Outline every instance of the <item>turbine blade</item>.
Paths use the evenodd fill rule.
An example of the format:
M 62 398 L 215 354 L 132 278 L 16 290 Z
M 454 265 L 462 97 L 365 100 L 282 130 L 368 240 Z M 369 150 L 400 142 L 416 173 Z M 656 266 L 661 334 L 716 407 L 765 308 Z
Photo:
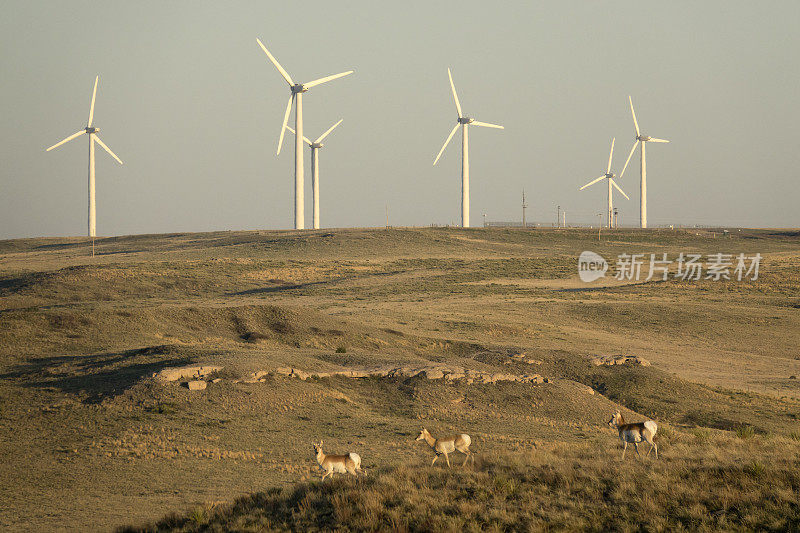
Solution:
M 279 138 L 279 141 L 276 155 L 280 154 L 282 143 L 287 126 L 292 104 L 293 104 L 295 96 L 293 92 L 287 104 L 287 105 Z
M 668 140 L 652 138 L 647 141 L 648 142 L 667 143 L 671 142 Z
M 304 136 L 303 135 L 303 139 L 310 147 L 312 144 L 312 143 L 309 139 Z M 295 130 L 291 127 L 287 125 L 286 128 L 289 131 L 293 134 L 296 134 Z
M 603 175 L 593 180 L 582 187 L 578 190 L 582 190 L 606 178 L 606 175 Z
M 615 138 L 612 138 L 612 141 L 610 153 L 608 163 L 607 170 L 607 174 L 611 173 L 610 172 L 612 160 Z
M 343 120 L 344 119 L 340 119 L 339 121 L 332 126 L 318 138 L 316 139 L 315 143 L 319 143 L 335 129 Z
M 98 75 L 95 82 L 93 92 L 90 108 L 89 116 L 87 125 L 90 127 L 93 121 L 93 115 L 95 103 L 97 88 L 99 80 L 99 75 Z
M 633 119 L 635 127 L 637 138 L 640 134 L 640 131 L 638 125 L 635 114 L 631 96 L 629 96 L 629 101 Z
M 433 164 L 434 165 L 437 163 L 443 152 L 458 128 L 460 124 L 457 123 L 453 128 L 450 133 L 440 151 L 437 155 L 437 156 Z
M 304 88 L 309 89 L 313 87 L 348 75 L 355 71 L 350 71 L 344 72 L 337 74 L 314 80 L 308 83 L 303 84 Z
M 117 155 L 112 152 L 109 147 L 105 145 L 99 137 L 95 133 L 94 138 L 94 140 L 103 148 L 115 159 L 121 164 L 123 164 L 123 162 L 119 159 Z
M 77 137 L 86 133 L 85 129 L 80 131 L 75 133 L 69 136 L 61 141 L 50 147 L 46 149 L 47 152 Z
M 294 83 L 289 75 L 285 70 L 272 55 L 257 37 L 257 42 L 262 49 L 266 54 L 279 72 L 291 87 Z
M 461 108 L 454 84 L 450 69 L 448 67 L 448 74 L 452 92 L 457 110 L 458 115 L 459 119 L 463 117 Z
M 638 145 L 640 141 L 636 140 L 631 150 L 620 175 L 620 179 L 621 179 L 635 150 Z
M 611 181 L 611 182 L 614 187 L 627 199 L 630 200 L 630 199 L 625 193 L 616 183 L 612 178 Z
M 504 127 L 500 125 L 496 125 L 494 124 L 476 121 L 474 121 L 469 124 L 471 125 L 500 129 L 504 129 Z

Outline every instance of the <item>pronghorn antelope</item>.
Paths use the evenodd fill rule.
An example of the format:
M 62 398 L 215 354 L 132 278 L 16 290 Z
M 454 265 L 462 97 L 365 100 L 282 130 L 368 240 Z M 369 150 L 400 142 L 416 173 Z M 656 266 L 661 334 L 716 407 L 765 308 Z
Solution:
M 657 431 L 657 425 L 654 421 L 650 420 L 638 423 L 625 423 L 620 411 L 616 411 L 608 423 L 610 427 L 618 429 L 620 439 L 624 445 L 622 459 L 624 459 L 626 449 L 629 442 L 633 442 L 638 456 L 638 442 L 647 441 L 651 446 L 646 455 L 647 457 L 651 451 L 655 450 L 656 460 L 658 457 L 658 449 L 656 444 L 653 439 Z
M 449 468 L 450 464 L 448 454 L 457 450 L 466 455 L 465 460 L 462 466 L 466 465 L 467 462 L 471 457 L 473 465 L 475 461 L 474 455 L 469 449 L 471 442 L 470 436 L 466 434 L 460 434 L 446 438 L 434 439 L 427 429 L 423 428 L 415 441 L 425 440 L 433 449 L 436 454 L 431 464 L 433 465 L 440 455 L 444 455 Z
M 322 450 L 323 443 L 322 439 L 319 444 L 313 444 L 316 459 L 323 472 L 322 480 L 333 473 L 349 473 L 356 476 L 359 471 L 363 474 L 365 473 L 361 468 L 361 458 L 357 453 L 353 452 L 343 455 L 326 455 Z

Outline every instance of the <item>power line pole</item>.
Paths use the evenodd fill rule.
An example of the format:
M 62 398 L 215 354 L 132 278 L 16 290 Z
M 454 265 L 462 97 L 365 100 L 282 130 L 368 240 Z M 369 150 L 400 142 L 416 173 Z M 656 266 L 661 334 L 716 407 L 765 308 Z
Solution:
M 525 192 L 523 188 L 522 195 L 522 227 L 525 228 L 526 226 L 526 213 L 527 205 L 525 199 Z
M 557 208 L 557 228 L 560 227 L 560 222 L 561 218 L 560 211 L 560 205 L 558 205 Z
M 602 219 L 602 213 L 598 213 L 598 241 L 599 243 L 601 239 Z

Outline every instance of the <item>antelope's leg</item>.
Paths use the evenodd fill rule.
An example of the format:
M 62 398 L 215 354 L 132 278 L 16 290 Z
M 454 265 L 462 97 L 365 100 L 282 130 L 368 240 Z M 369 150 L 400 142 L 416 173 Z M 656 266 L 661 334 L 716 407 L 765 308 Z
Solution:
M 638 448 L 638 443 L 634 441 L 635 451 L 636 449 L 637 456 L 641 456 L 640 455 Z
M 471 453 L 467 452 L 465 454 L 465 459 L 462 465 L 463 468 L 466 465 L 470 458 L 470 454 Z
M 321 481 L 325 481 L 324 480 L 330 473 L 329 471 L 325 471 L 322 476 Z
M 448 455 L 447 453 L 444 453 L 445 458 L 448 466 L 449 469 L 451 466 Z
M 627 441 L 624 441 L 624 446 L 623 451 L 622 458 L 624 461 L 625 454 L 627 447 Z
M 434 458 L 431 464 L 432 467 L 438 458 L 439 457 L 437 453 Z

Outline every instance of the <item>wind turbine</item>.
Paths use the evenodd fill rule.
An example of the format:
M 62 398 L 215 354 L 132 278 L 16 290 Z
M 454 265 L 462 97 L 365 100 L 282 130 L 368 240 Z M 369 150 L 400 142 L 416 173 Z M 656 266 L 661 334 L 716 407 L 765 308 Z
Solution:
M 615 139 L 612 138 L 611 150 L 610 153 L 606 173 L 583 186 L 578 190 L 582 190 L 604 179 L 608 179 L 608 195 L 607 199 L 608 227 L 610 230 L 612 227 L 613 208 L 612 191 L 612 184 L 627 200 L 629 198 L 616 183 L 613 178 L 617 176 L 611 172 L 611 165 Z
M 436 164 L 458 128 L 461 126 L 462 132 L 462 227 L 469 227 L 469 162 L 468 139 L 468 125 L 472 125 L 500 129 L 504 129 L 503 126 L 487 123 L 477 121 L 472 118 L 463 115 L 460 104 L 453 81 L 450 69 L 448 67 L 448 73 L 450 84 L 458 115 L 457 123 L 451 131 L 435 160 L 433 164 Z
M 319 159 L 318 150 L 324 146 L 321 142 L 326 137 L 344 120 L 342 118 L 313 142 L 304 136 L 303 139 L 309 146 L 311 150 L 312 180 L 313 200 L 313 229 L 319 229 Z M 288 126 L 285 127 L 294 134 L 295 130 Z
M 637 146 L 641 143 L 641 170 L 640 193 L 640 228 L 647 228 L 647 214 L 646 191 L 646 142 L 668 143 L 668 140 L 654 138 L 641 134 L 639 128 L 633 106 L 631 97 L 629 95 L 629 101 L 636 133 L 635 142 L 631 150 L 619 178 L 622 177 L 633 154 Z
M 88 236 L 92 237 L 96 237 L 96 212 L 95 189 L 95 150 L 94 143 L 96 142 L 121 164 L 123 163 L 102 141 L 97 134 L 100 129 L 92 126 L 94 109 L 99 78 L 99 74 L 95 81 L 89 114 L 87 127 L 71 135 L 54 145 L 46 149 L 47 152 L 67 142 L 84 134 L 89 134 L 89 155 L 88 178 L 88 193 L 89 197 L 88 216 Z
M 284 79 L 289 84 L 291 95 L 286 107 L 283 123 L 281 129 L 277 151 L 279 155 L 283 139 L 292 105 L 295 101 L 295 129 L 296 134 L 295 151 L 295 229 L 304 229 L 304 174 L 302 148 L 303 136 L 302 94 L 311 88 L 335 79 L 351 74 L 352 70 L 314 80 L 307 83 L 295 83 L 286 71 L 277 61 L 257 37 L 257 42 Z

